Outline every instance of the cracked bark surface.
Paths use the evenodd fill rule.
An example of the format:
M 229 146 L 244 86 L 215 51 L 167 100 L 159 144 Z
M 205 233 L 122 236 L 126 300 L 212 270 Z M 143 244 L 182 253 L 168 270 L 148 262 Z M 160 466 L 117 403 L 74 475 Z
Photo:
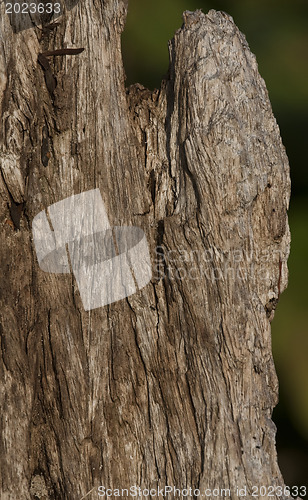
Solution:
M 290 240 L 287 217 L 290 190 L 289 167 L 263 79 L 259 75 L 256 60 L 231 17 L 221 12 L 184 12 L 184 22 L 169 45 L 170 71 L 160 89 L 152 92 L 137 84 L 126 90 L 120 43 L 127 10 L 127 2 L 85 0 L 58 18 L 54 29 L 40 30 L 37 26 L 14 34 L 1 3 L 0 72 L 1 244 L 1 442 L 1 499 L 80 499 L 93 488 L 87 498 L 97 498 L 97 485 L 123 489 L 135 484 L 145 489 L 173 485 L 179 488 L 231 488 L 231 498 L 238 498 L 234 490 L 247 486 L 249 499 L 252 486 L 283 486 L 275 449 L 275 426 L 270 418 L 278 397 L 278 387 L 271 349 L 270 323 L 278 300 L 287 283 L 287 262 Z M 31 234 L 31 221 L 37 213 L 63 198 L 99 187 L 112 225 L 135 225 L 145 230 L 153 264 L 152 281 L 135 295 L 104 307 L 85 313 L 73 275 L 44 273 L 38 266 Z M 49 92 L 37 54 L 66 47 L 86 49 L 77 56 L 56 57 L 49 62 L 58 85 Z

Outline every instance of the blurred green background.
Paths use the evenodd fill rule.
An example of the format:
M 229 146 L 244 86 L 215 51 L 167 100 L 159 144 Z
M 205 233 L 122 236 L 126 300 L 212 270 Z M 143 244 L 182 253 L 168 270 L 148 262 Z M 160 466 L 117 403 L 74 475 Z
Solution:
M 252 51 L 256 54 L 260 72 L 266 82 L 273 108 L 290 161 L 292 184 L 292 194 L 289 215 L 289 221 L 292 235 L 291 254 L 289 260 L 289 286 L 280 299 L 272 326 L 273 347 L 274 357 L 280 383 L 280 401 L 274 412 L 273 418 L 278 428 L 277 437 L 278 460 L 287 485 L 308 485 L 308 330 L 307 326 L 308 248 L 308 184 L 306 150 L 306 141 L 308 110 L 308 0 L 279 1 L 253 0 L 226 1 L 210 0 L 129 0 L 128 18 L 122 41 L 124 63 L 127 76 L 127 85 L 138 82 L 151 89 L 158 88 L 168 68 L 168 53 L 167 42 L 182 24 L 182 11 L 200 9 L 206 12 L 211 9 L 222 10 L 231 15 L 240 29 L 245 35 Z

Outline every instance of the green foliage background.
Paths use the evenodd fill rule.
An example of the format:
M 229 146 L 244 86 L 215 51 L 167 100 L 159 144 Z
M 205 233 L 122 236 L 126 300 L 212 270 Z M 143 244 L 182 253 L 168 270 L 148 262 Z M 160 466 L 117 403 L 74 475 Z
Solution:
M 157 88 L 168 69 L 168 53 L 167 42 L 182 25 L 182 11 L 201 9 L 206 13 L 210 9 L 222 10 L 233 16 L 237 25 L 245 35 L 252 51 L 256 54 L 260 72 L 266 82 L 273 108 L 290 161 L 292 184 L 292 195 L 289 216 L 292 238 L 291 253 L 289 261 L 289 287 L 281 297 L 272 326 L 274 359 L 280 382 L 280 402 L 274 412 L 274 420 L 278 428 L 277 439 L 278 459 L 287 485 L 307 485 L 308 477 L 308 330 L 307 326 L 308 246 L 308 205 L 307 201 L 308 185 L 306 150 L 306 141 L 308 110 L 308 2 L 304 0 L 231 0 L 227 1 L 211 0 L 130 0 L 127 23 L 122 39 L 124 63 L 127 75 L 127 85 L 138 82 L 151 89 Z

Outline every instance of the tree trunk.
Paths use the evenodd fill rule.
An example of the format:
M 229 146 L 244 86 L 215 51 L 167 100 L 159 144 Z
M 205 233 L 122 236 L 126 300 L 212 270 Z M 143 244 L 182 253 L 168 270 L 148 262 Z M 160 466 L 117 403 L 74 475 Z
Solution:
M 231 490 L 221 497 L 239 498 L 238 488 L 247 488 L 246 498 L 261 497 L 258 487 L 283 486 L 275 449 L 275 426 L 270 417 L 278 396 L 278 385 L 272 356 L 270 324 L 279 296 L 286 286 L 290 239 L 287 218 L 290 184 L 288 162 L 264 83 L 244 37 L 237 29 L 231 17 L 222 12 L 185 12 L 183 25 L 170 43 L 170 70 L 160 89 L 152 92 L 137 84 L 126 90 L 120 43 L 128 5 L 124 0 L 82 1 L 56 19 L 57 24 L 15 30 L 1 3 L 0 67 L 1 237 L 1 499 L 62 499 L 100 498 L 106 488 L 190 488 L 215 499 L 214 488 Z M 143 230 L 148 243 L 152 266 L 152 279 L 135 293 L 95 308 L 85 307 L 74 272 L 49 272 L 41 268 L 32 224 L 34 217 L 59 201 L 98 188 L 111 227 L 135 226 Z M 84 48 L 83 53 L 61 53 L 52 57 L 45 52 L 65 48 Z M 266 496 L 280 497 L 278 489 L 267 491 Z M 78 222 L 78 213 L 72 210 L 67 218 Z M 166 490 L 166 498 L 177 498 L 177 492 Z

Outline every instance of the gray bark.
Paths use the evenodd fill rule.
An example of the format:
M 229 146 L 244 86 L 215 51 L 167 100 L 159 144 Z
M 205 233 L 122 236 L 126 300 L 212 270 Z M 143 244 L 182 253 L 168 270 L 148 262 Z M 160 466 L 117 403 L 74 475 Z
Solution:
M 235 489 L 247 487 L 247 498 L 252 498 L 252 486 L 280 486 L 284 483 L 277 464 L 272 409 L 277 404 L 278 386 L 271 350 L 270 324 L 279 296 L 287 284 L 287 260 L 290 242 L 287 215 L 290 187 L 288 162 L 263 79 L 246 41 L 227 13 L 184 12 L 184 23 L 170 43 L 170 72 L 159 90 L 150 91 L 137 84 L 126 91 L 120 41 L 127 9 L 126 2 L 84 0 L 58 18 L 58 26 L 43 31 L 37 27 L 14 33 L 1 3 L 0 74 L 1 236 L 1 445 L 1 499 L 80 499 L 91 490 L 87 499 L 98 498 L 97 487 L 126 488 L 134 484 L 146 489 L 173 485 L 179 488 L 231 488 L 231 498 L 238 498 Z M 31 230 L 32 219 L 40 212 L 61 199 L 99 187 L 112 226 L 136 225 L 145 231 L 153 265 L 151 283 L 128 298 L 85 312 L 73 275 L 45 273 L 38 265 Z M 48 57 L 57 86 L 53 89 L 38 61 L 38 53 L 65 47 L 86 49 L 81 54 Z

